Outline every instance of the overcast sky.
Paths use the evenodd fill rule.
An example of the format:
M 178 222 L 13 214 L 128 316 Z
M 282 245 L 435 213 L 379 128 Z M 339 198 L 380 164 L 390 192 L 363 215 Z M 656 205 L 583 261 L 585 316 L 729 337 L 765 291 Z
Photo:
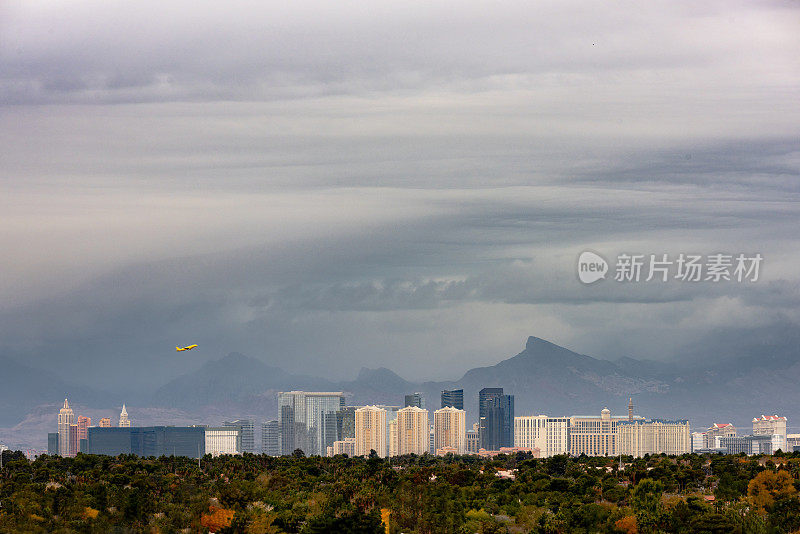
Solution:
M 522 350 L 529 334 L 593 356 L 674 359 L 691 352 L 724 358 L 733 338 L 783 340 L 796 352 L 800 312 L 800 5 L 792 2 L 215 2 L 55 2 L 4 0 L 0 10 L 0 352 L 92 382 L 156 383 L 235 350 L 292 371 L 341 378 L 353 377 L 360 366 L 387 366 L 409 379 L 456 378 L 471 367 L 495 363 Z M 761 253 L 765 260 L 756 283 L 619 283 L 609 279 L 584 287 L 575 276 L 577 255 L 588 248 L 612 260 L 620 253 Z M 197 352 L 175 354 L 175 344 L 199 343 Z

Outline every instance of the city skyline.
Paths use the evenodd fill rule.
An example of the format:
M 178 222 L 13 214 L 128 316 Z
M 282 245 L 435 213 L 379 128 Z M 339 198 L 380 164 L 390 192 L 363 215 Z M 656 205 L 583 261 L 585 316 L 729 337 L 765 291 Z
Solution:
M 66 399 L 57 417 L 57 432 L 48 433 L 48 455 L 73 456 L 79 453 L 114 455 L 120 454 L 159 455 L 180 454 L 198 458 L 204 455 L 260 453 L 276 456 L 296 454 L 366 456 L 374 453 L 381 457 L 416 455 L 476 454 L 486 457 L 523 451 L 541 459 L 557 455 L 582 456 L 642 456 L 654 454 L 680 455 L 689 453 L 762 454 L 800 450 L 800 433 L 788 433 L 788 418 L 775 414 L 752 417 L 752 434 L 741 435 L 731 423 L 713 423 L 708 429 L 692 432 L 688 419 L 646 418 L 635 413 L 635 405 L 631 397 L 624 415 L 615 415 L 605 406 L 598 415 L 575 415 L 555 417 L 544 415 L 512 415 L 510 440 L 497 436 L 502 430 L 503 414 L 494 412 L 509 404 L 513 411 L 513 395 L 505 394 L 503 388 L 483 388 L 477 397 L 481 416 L 467 432 L 466 411 L 448 405 L 434 411 L 432 420 L 428 410 L 412 404 L 404 407 L 381 405 L 346 406 L 342 392 L 319 392 L 295 390 L 278 394 L 276 403 L 286 419 L 261 422 L 262 442 L 258 452 L 253 441 L 255 424 L 250 418 L 227 421 L 217 427 L 209 425 L 137 427 L 131 425 L 124 406 L 116 430 L 102 423 L 92 427 L 90 418 L 80 415 L 74 425 L 75 416 Z M 403 397 L 419 404 L 424 402 L 418 392 Z M 315 436 L 328 434 L 325 443 L 318 447 Z M 317 428 L 321 421 L 327 428 L 321 431 Z M 324 406 L 330 406 L 331 413 L 327 417 Z M 349 414 L 351 425 L 344 424 Z M 28 451 L 34 458 L 38 451 Z M 298 406 L 304 413 L 294 412 Z

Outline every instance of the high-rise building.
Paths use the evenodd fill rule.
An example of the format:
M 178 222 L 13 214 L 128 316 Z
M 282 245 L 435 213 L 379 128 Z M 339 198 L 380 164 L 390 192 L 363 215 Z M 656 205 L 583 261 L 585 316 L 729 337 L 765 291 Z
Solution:
M 627 415 L 623 417 L 612 417 L 609 408 L 604 408 L 599 416 L 570 416 L 569 439 L 569 453 L 573 456 L 584 454 L 588 456 L 616 456 L 618 452 L 617 424 L 622 420 L 628 421 Z
M 70 443 L 70 456 L 76 456 L 79 451 L 80 453 L 80 443 L 78 439 L 78 425 L 73 423 L 70 427 L 69 435 Z
M 78 445 L 77 452 L 87 452 L 82 445 L 86 443 L 87 437 L 87 431 L 91 423 L 91 418 L 84 416 L 78 416 L 77 421 L 77 443 Z
M 398 433 L 398 420 L 396 419 L 387 423 L 387 447 L 388 451 L 387 454 L 389 457 L 397 456 L 399 448 Z
M 441 408 L 449 407 L 453 407 L 460 410 L 464 410 L 463 393 L 463 389 L 459 389 L 455 390 L 442 390 L 441 395 Z
M 737 433 L 736 428 L 730 423 L 714 423 L 705 433 L 705 438 L 704 449 L 714 449 L 720 446 L 717 439 L 723 437 L 735 437 Z
M 118 426 L 122 428 L 126 428 L 131 426 L 131 422 L 128 415 L 125 404 L 124 403 L 120 414 Z
M 74 412 L 69 406 L 66 397 L 63 406 L 59 412 L 58 419 L 58 436 L 59 450 L 58 454 L 63 457 L 68 457 L 74 455 L 70 448 L 71 441 L 70 436 L 70 428 L 73 423 L 74 425 Z
M 240 431 L 241 443 L 241 447 L 240 452 L 245 453 L 255 453 L 254 434 L 254 421 L 249 419 L 238 419 L 231 421 L 224 421 L 222 424 L 223 427 L 228 427 L 237 429 Z
M 367 456 L 373 450 L 381 457 L 385 457 L 387 453 L 387 433 L 386 410 L 375 406 L 367 406 L 356 409 L 355 413 L 355 456 Z
M 242 450 L 242 437 L 241 426 L 233 426 L 229 425 L 220 427 L 205 427 L 205 453 L 213 456 L 241 454 Z
M 617 442 L 620 449 L 617 454 L 630 455 L 636 457 L 642 457 L 646 454 L 682 455 L 691 452 L 691 434 L 688 420 L 634 420 L 630 419 L 617 422 Z
M 498 450 L 502 447 L 513 447 L 514 421 L 514 396 L 503 394 L 503 388 L 483 388 L 479 394 L 479 416 L 481 448 L 488 450 Z
M 425 409 L 425 401 L 422 393 L 417 392 L 405 395 L 405 400 L 404 407 L 408 407 L 411 406 L 420 408 Z
M 355 437 L 355 410 L 358 408 L 354 406 L 343 406 L 336 414 L 337 428 L 337 432 L 340 440 L 342 440 Z
M 272 456 L 281 456 L 279 424 L 277 420 L 271 420 L 262 423 L 262 453 Z
M 456 454 L 466 454 L 466 412 L 451 406 L 447 406 L 434 412 L 434 448 L 437 455 L 440 449 L 449 448 L 454 449 Z
M 111 422 L 110 418 L 104 417 L 106 418 L 100 418 L 98 427 L 109 428 L 111 427 Z
M 429 450 L 429 436 L 430 432 L 429 415 L 427 410 L 414 406 L 408 406 L 397 411 L 397 454 L 401 455 L 410 454 L 414 454 L 421 455 Z
M 56 431 L 56 433 L 48 433 L 48 455 L 59 455 L 59 435 Z
M 544 415 L 526 416 L 515 417 L 514 434 L 514 446 L 520 448 L 539 449 L 541 458 L 568 453 L 568 440 L 569 418 L 565 417 L 549 417 Z
M 472 430 L 466 431 L 466 452 L 469 454 L 477 454 L 480 449 L 480 435 L 479 430 L 478 423 L 474 423 Z
M 487 427 L 487 420 L 489 407 L 493 400 L 493 399 L 503 395 L 503 388 L 482 388 L 479 393 L 479 423 L 480 447 L 489 449 L 493 447 L 487 447 L 489 437 Z
M 786 440 L 787 432 L 787 418 L 782 416 L 772 415 L 766 416 L 762 414 L 761 418 L 753 418 L 752 422 L 753 426 L 753 435 L 760 435 L 779 436 L 776 440 L 777 445 L 783 452 L 787 452 L 787 444 Z
M 325 455 L 328 447 L 338 439 L 338 421 L 337 414 L 344 406 L 345 400 L 343 392 L 316 392 L 293 391 L 279 393 L 278 398 L 279 420 L 279 427 L 281 434 L 282 454 L 290 454 L 296 449 L 301 449 L 306 455 Z

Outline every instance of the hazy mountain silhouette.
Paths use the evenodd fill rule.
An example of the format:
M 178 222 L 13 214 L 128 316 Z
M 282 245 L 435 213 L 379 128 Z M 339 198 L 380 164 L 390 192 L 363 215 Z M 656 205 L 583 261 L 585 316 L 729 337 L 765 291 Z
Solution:
M 49 404 L 60 398 L 62 403 L 64 397 L 69 395 L 71 400 L 81 404 L 97 405 L 104 404 L 114 405 L 118 402 L 113 394 L 96 390 L 84 385 L 79 385 L 63 380 L 53 373 L 28 366 L 8 357 L 0 357 L 0 426 L 6 426 L 14 424 L 23 419 L 32 409 L 42 404 Z

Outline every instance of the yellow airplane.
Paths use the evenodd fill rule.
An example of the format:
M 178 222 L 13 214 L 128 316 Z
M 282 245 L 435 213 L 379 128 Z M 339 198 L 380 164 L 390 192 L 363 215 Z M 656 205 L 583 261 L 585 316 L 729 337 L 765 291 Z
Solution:
M 197 347 L 198 346 L 197 344 L 193 344 L 185 347 L 176 347 L 176 351 L 184 351 L 191 350 Z

